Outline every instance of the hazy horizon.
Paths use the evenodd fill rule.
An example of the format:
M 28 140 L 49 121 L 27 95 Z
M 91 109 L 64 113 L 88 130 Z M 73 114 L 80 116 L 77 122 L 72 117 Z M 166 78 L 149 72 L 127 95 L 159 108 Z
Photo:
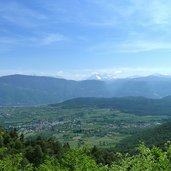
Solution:
M 95 72 L 90 75 L 85 75 L 87 76 L 83 75 L 82 78 L 79 74 L 79 77 L 68 77 L 57 75 L 41 73 L 36 73 L 38 74 L 32 73 L 34 74 L 28 73 L 18 73 L 4 74 L 0 75 L 0 77 L 9 76 L 17 75 L 30 76 L 40 77 L 44 77 L 59 78 L 69 80 L 81 81 L 86 80 L 100 80 L 104 81 L 118 79 L 136 78 L 145 77 L 155 76 L 158 77 L 166 77 L 171 78 L 171 74 L 164 74 L 156 73 L 137 75 L 122 75 L 118 76 L 107 73 L 106 73 Z

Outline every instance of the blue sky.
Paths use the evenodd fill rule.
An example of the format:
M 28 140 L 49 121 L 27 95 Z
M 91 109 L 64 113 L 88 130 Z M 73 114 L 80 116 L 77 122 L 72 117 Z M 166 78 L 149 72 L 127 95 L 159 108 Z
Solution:
M 146 75 L 156 73 L 167 74 L 171 74 L 171 12 L 170 8 L 171 4 L 171 0 L 91 0 L 31 0 L 27 1 L 23 0 L 7 0 L 9 1 L 0 0 L 0 75 L 15 74 L 15 73 L 37 75 L 42 75 L 61 76 L 70 79 L 83 79 L 94 73 L 106 73 L 115 75 L 117 77 L 123 77 L 133 75 Z

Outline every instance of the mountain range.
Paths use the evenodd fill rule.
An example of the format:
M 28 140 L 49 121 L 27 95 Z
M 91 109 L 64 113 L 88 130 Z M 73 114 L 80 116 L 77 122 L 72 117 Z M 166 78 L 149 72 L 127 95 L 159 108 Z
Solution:
M 68 80 L 60 78 L 47 77 L 43 76 L 37 76 L 15 75 L 11 75 L 5 76 L 0 77 L 0 106 L 7 106 L 11 105 L 15 106 L 30 105 L 36 105 L 56 103 L 64 101 L 70 99 L 80 97 L 103 97 L 107 98 L 114 97 L 137 96 L 141 96 L 149 98 L 162 98 L 171 95 L 171 77 L 167 76 L 159 75 L 153 75 L 145 77 L 127 78 L 121 79 L 103 80 L 105 81 L 99 80 L 86 80 L 80 81 Z

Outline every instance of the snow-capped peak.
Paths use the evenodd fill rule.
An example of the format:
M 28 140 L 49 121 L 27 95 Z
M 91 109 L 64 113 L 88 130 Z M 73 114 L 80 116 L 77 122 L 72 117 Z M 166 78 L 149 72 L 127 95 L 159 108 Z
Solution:
M 111 74 L 105 74 L 97 73 L 93 73 L 89 78 L 88 76 L 88 80 L 107 80 L 105 81 L 110 80 L 116 79 L 116 76 Z

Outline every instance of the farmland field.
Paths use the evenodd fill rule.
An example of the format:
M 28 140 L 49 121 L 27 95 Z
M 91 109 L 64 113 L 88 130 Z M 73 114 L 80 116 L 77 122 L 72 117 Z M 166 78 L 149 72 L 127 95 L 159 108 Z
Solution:
M 85 145 L 91 146 L 96 145 L 102 147 L 114 147 L 116 143 L 117 143 L 124 138 L 134 134 L 144 128 L 152 127 L 171 120 L 171 116 L 165 115 L 136 115 L 132 113 L 125 113 L 118 110 L 114 110 L 111 108 L 85 107 L 79 108 L 73 107 L 66 108 L 62 106 L 37 106 L 33 107 L 0 107 L 0 122 L 1 126 L 8 130 L 12 128 L 16 128 L 19 132 L 24 134 L 26 138 L 34 137 L 40 135 L 46 138 L 52 137 L 62 142 L 68 142 L 73 147 L 77 147 Z

